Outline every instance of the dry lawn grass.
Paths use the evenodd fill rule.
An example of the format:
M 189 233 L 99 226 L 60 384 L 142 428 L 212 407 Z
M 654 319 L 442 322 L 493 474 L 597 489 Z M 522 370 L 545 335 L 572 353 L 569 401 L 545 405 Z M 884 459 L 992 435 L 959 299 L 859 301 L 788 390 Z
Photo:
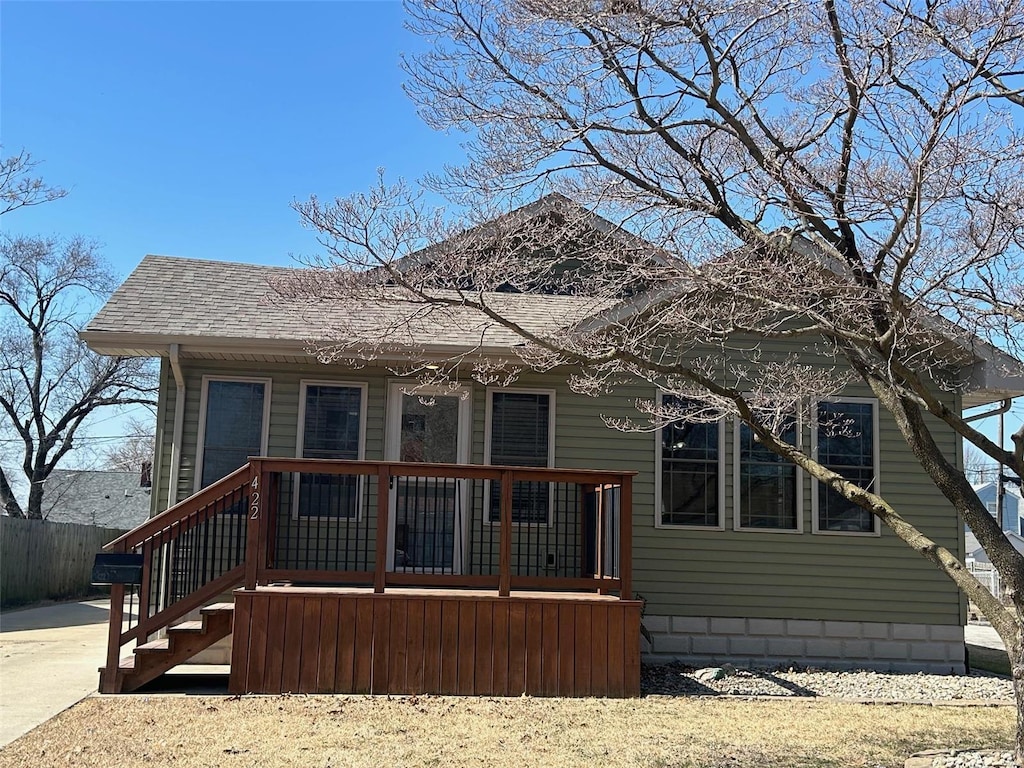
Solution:
M 404 766 L 492 766 L 499 768 L 602 766 L 690 766 L 758 768 L 772 766 L 901 766 L 908 755 L 921 749 L 944 747 L 1010 747 L 1014 715 L 1012 707 L 970 708 L 856 704 L 827 701 L 752 701 L 670 698 L 629 700 L 420 698 L 396 699 L 360 697 L 124 697 L 89 698 L 0 751 L 0 768 L 176 766 L 180 768 L 274 766 L 311 768 Z

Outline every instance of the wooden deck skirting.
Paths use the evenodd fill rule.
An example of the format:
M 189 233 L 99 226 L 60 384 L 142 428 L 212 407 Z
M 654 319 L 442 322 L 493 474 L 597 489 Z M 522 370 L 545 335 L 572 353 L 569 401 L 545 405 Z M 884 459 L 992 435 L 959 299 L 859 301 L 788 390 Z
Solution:
M 572 696 L 633 697 L 640 693 L 640 602 L 595 594 L 524 592 L 501 597 L 493 591 L 392 588 L 377 594 L 368 588 L 259 587 L 236 590 L 229 691 L 233 693 L 343 693 Z

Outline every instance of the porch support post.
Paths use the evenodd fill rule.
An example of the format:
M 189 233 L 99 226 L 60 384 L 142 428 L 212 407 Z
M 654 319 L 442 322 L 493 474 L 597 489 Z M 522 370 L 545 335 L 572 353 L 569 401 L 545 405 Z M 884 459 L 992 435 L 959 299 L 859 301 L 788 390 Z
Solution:
M 595 548 L 595 573 L 598 579 L 598 584 L 602 583 L 605 577 L 610 577 L 614 575 L 610 569 L 606 574 L 605 565 L 606 536 L 607 530 L 604 517 L 604 507 L 605 493 L 612 486 L 605 484 L 594 485 L 594 494 Z M 604 586 L 599 586 L 598 590 L 599 594 L 608 594 L 608 589 Z
M 620 520 L 620 557 L 619 561 L 621 585 L 620 596 L 622 600 L 632 599 L 632 509 L 632 491 L 633 477 L 629 475 L 622 475 L 620 479 L 621 489 Z
M 390 511 L 389 496 L 391 476 L 391 467 L 387 464 L 379 464 L 377 474 L 378 481 L 377 502 L 377 522 L 375 546 L 374 593 L 381 593 L 385 592 L 387 560 L 387 546 L 389 538 L 389 519 Z
M 500 549 L 499 566 L 499 596 L 509 596 L 511 584 L 511 553 L 513 485 L 512 474 L 511 470 L 503 470 L 501 476 L 500 511 L 500 538 L 499 545 Z
M 125 588 L 124 584 L 111 584 L 110 593 L 110 605 L 106 662 L 100 687 L 102 693 L 119 693 L 118 677 L 119 673 L 121 637 L 123 618 Z
M 268 472 L 265 465 L 261 460 L 258 467 L 259 474 L 261 513 L 259 517 L 258 538 L 258 553 L 256 583 L 267 584 L 267 578 L 264 572 L 270 565 L 270 541 L 276 538 L 276 530 L 272 532 L 271 525 L 276 519 L 276 506 L 278 502 L 275 479 L 280 474 Z
M 148 540 L 142 544 L 143 564 L 140 580 L 139 591 L 138 619 L 140 623 L 148 619 L 152 585 L 152 562 L 154 551 L 152 540 Z M 148 633 L 144 633 L 140 639 L 142 643 L 148 642 L 149 637 Z
M 260 541 L 261 518 L 263 517 L 265 504 L 264 499 L 265 490 L 262 486 L 262 462 L 258 459 L 250 458 L 249 463 L 250 470 L 249 479 L 249 505 L 247 515 L 247 520 L 244 588 L 248 590 L 254 590 L 257 584 L 257 574 L 260 566 L 259 561 L 261 556 Z

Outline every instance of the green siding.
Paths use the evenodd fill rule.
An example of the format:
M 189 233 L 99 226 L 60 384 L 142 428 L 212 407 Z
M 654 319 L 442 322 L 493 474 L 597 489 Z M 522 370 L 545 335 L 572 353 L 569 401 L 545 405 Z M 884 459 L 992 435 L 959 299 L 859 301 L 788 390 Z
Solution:
M 952 584 L 886 529 L 879 538 L 812 534 L 810 478 L 803 479 L 803 534 L 734 531 L 732 513 L 733 425 L 726 428 L 726 530 L 718 531 L 655 528 L 655 433 L 622 433 L 606 427 L 601 416 L 635 416 L 634 400 L 655 396 L 649 384 L 630 384 L 597 399 L 571 393 L 563 376 L 528 374 L 516 382 L 515 387 L 552 389 L 556 391 L 554 464 L 558 467 L 637 471 L 634 487 L 634 586 L 647 601 L 647 613 L 658 615 L 816 619 L 958 625 L 962 620 L 963 604 Z M 373 367 L 353 371 L 317 364 L 299 365 L 187 360 L 181 360 L 187 383 L 184 443 L 177 499 L 188 497 L 194 486 L 201 386 L 203 375 L 272 378 L 269 456 L 295 455 L 299 385 L 302 378 L 368 383 L 366 458 L 383 458 L 386 391 L 390 373 Z M 886 500 L 938 542 L 960 553 L 962 524 L 910 454 L 892 421 L 880 411 L 881 487 Z M 166 502 L 175 393 L 173 378 L 166 363 L 161 369 L 160 442 L 158 500 Z M 471 462 L 483 462 L 486 388 L 474 384 L 471 414 L 472 431 Z M 952 431 L 934 427 L 942 449 L 955 457 L 957 445 Z M 871 396 L 864 387 L 850 387 L 851 396 Z

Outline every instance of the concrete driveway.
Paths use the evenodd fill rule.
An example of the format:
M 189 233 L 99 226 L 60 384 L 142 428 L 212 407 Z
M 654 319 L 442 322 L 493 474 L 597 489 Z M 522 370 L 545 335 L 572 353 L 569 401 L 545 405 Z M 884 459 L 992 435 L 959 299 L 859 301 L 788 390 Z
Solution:
M 99 668 L 104 662 L 109 610 L 109 600 L 62 603 L 7 612 L 0 615 L 0 748 L 97 690 Z

